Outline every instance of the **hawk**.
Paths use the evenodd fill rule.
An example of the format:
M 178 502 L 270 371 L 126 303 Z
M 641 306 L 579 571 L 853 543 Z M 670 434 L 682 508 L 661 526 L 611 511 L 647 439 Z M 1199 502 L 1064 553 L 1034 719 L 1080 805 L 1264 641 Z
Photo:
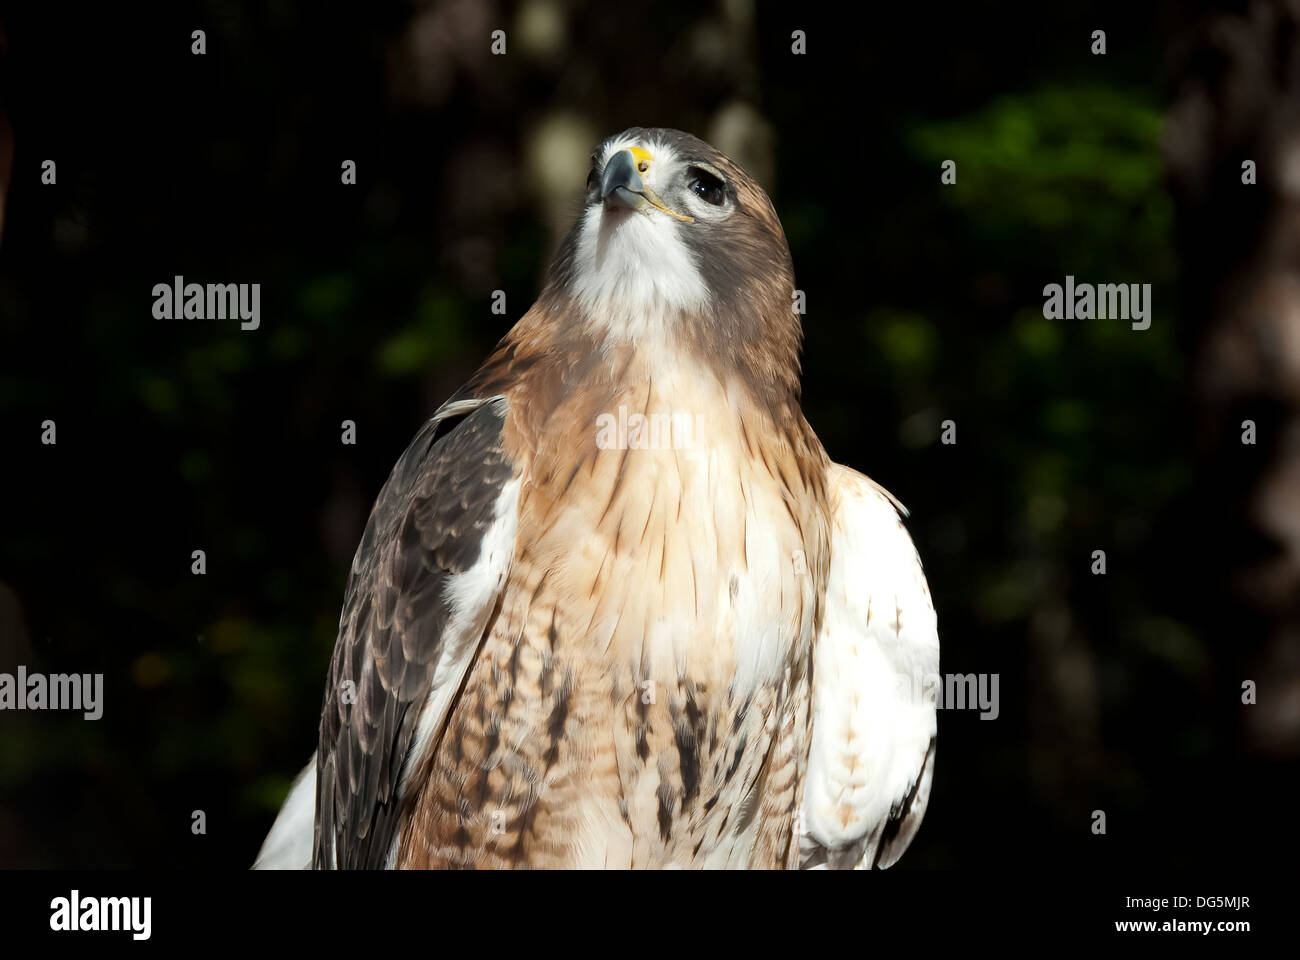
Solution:
M 935 756 L 936 615 L 916 551 L 900 520 L 901 504 L 869 478 L 830 461 L 800 407 L 801 318 L 792 307 L 795 277 L 782 226 L 766 193 L 736 163 L 696 137 L 670 129 L 632 128 L 607 140 L 593 154 L 583 211 L 552 263 L 541 295 L 470 381 L 430 418 L 398 461 L 377 499 L 353 561 L 323 702 L 317 754 L 296 782 L 255 866 L 335 868 L 727 868 L 888 867 L 906 850 L 926 810 Z

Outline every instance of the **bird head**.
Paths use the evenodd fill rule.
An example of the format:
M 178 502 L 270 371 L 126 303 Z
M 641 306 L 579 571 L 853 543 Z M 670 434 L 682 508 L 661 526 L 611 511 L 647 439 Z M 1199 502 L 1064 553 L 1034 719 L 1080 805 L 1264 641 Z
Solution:
M 639 340 L 675 332 L 712 330 L 744 337 L 741 320 L 778 310 L 789 325 L 793 272 L 784 232 L 767 194 L 739 165 L 708 144 L 685 132 L 662 128 L 631 128 L 605 140 L 593 153 L 581 215 L 557 258 L 551 286 L 572 300 L 605 340 Z

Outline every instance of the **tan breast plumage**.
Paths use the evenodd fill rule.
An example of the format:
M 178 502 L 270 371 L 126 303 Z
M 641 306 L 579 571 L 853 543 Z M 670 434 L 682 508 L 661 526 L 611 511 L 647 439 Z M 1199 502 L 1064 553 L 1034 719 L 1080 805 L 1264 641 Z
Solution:
M 614 391 L 574 389 L 546 419 L 541 442 L 511 455 L 521 464 L 517 540 L 508 582 L 425 777 L 402 836 L 398 866 L 780 866 L 790 863 L 792 829 L 807 746 L 809 664 L 829 559 L 824 453 L 796 409 L 786 423 L 774 423 L 738 383 L 724 383 L 706 367 L 649 365 L 635 359 L 621 369 Z

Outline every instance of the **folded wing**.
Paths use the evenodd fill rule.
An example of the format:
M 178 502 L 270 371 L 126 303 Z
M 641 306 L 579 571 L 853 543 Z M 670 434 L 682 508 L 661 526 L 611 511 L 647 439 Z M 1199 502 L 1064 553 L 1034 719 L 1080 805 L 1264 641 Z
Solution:
M 323 703 L 317 759 L 313 867 L 320 868 L 380 868 L 394 865 L 408 778 L 437 742 L 465 672 L 475 654 L 506 579 L 514 547 L 518 483 L 500 442 L 507 401 L 499 397 L 450 403 L 432 417 L 399 460 L 376 502 L 353 563 Z
M 831 563 L 822 628 L 814 649 L 812 734 L 803 807 L 800 865 L 805 868 L 884 868 L 893 864 L 909 845 L 924 815 L 931 785 L 936 729 L 935 692 L 940 664 L 936 617 L 918 554 L 900 519 L 901 505 L 870 479 L 842 465 L 832 465 L 829 475 L 834 513 Z

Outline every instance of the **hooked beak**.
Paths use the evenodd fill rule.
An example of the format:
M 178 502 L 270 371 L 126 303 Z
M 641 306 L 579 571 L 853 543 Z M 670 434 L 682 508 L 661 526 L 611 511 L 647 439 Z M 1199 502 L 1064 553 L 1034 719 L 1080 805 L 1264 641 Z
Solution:
M 651 206 L 680 221 L 694 223 L 694 218 L 671 210 L 643 181 L 638 171 L 638 153 L 643 157 L 649 157 L 643 150 L 623 149 L 617 152 L 608 160 L 601 176 L 600 193 L 607 210 L 621 207 L 638 210 L 647 205 Z
M 621 150 L 609 159 L 601 176 L 600 192 L 607 208 L 622 206 L 634 209 L 638 209 L 646 203 L 643 182 L 636 168 L 636 161 L 630 150 Z

